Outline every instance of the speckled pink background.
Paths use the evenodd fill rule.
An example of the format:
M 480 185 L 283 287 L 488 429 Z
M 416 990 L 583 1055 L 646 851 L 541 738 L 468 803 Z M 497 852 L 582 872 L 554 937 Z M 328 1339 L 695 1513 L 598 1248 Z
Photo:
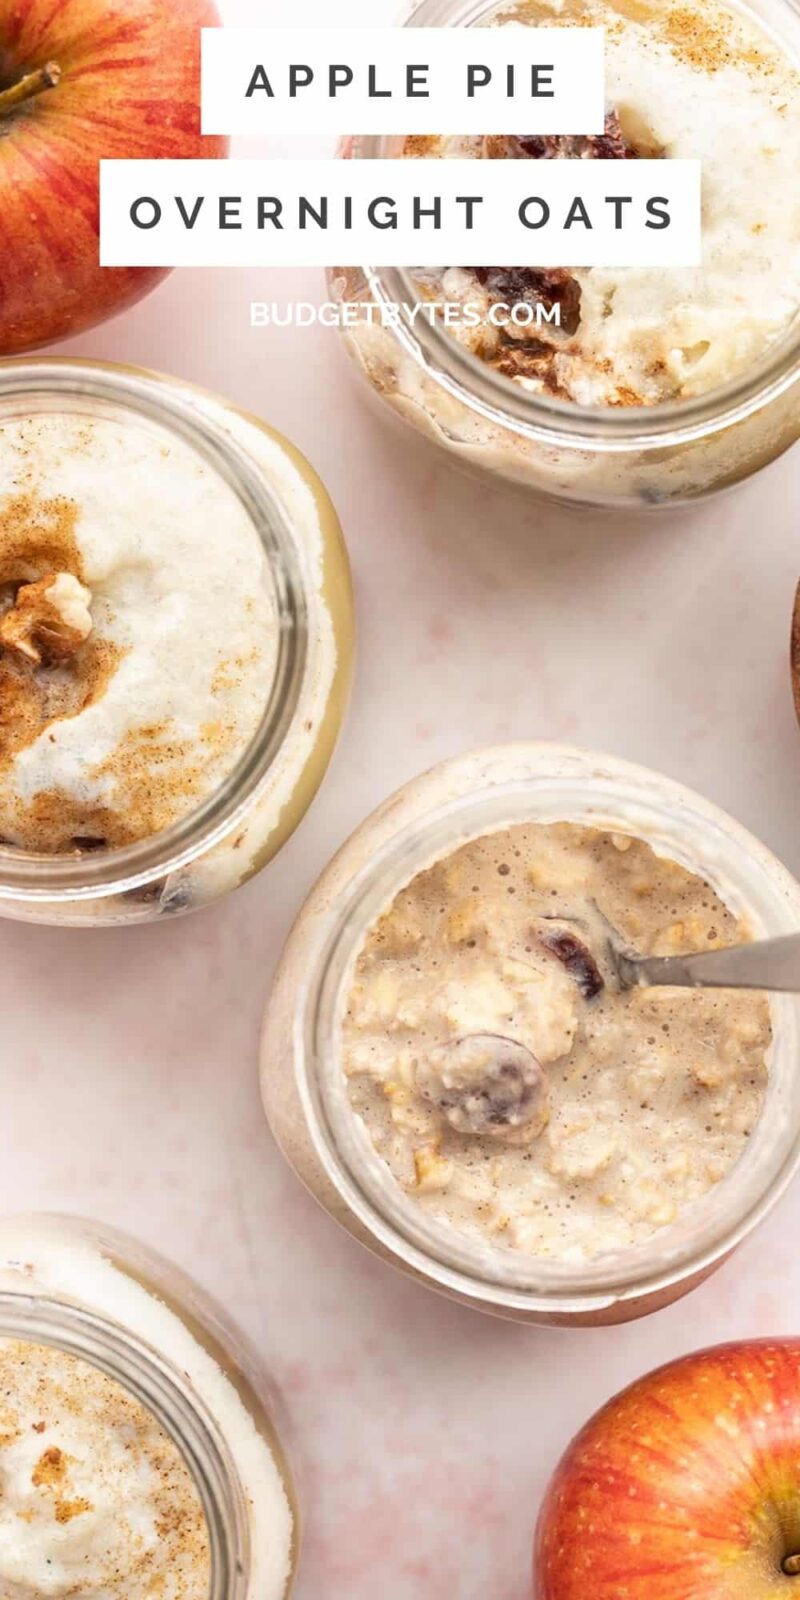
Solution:
M 58 932 L 0 923 L 0 988 L 4 1069 L 2 1207 L 78 1210 L 135 1231 L 192 1271 L 226 1304 L 267 1355 L 291 1407 L 306 1490 L 307 1544 L 296 1600 L 527 1600 L 531 1529 L 545 1480 L 574 1429 L 613 1390 L 652 1365 L 713 1338 L 799 1332 L 800 1292 L 795 1265 L 800 1189 L 789 1195 L 757 1238 L 690 1300 L 639 1325 L 595 1333 L 526 1330 L 461 1310 L 394 1275 L 337 1230 L 301 1189 L 275 1150 L 260 1111 L 255 1068 L 260 1013 L 277 954 L 305 892 L 338 843 L 386 793 L 427 765 L 473 744 L 530 736 L 574 740 L 660 767 L 730 809 L 800 871 L 800 743 L 788 689 L 787 644 L 793 591 L 800 567 L 797 520 L 800 456 L 794 454 L 734 496 L 687 514 L 626 526 L 544 509 L 463 479 L 366 405 L 331 331 L 249 331 L 250 299 L 319 298 L 318 275 L 239 271 L 177 274 L 144 305 L 63 351 L 157 366 L 227 393 L 288 433 L 310 456 L 336 499 L 353 555 L 360 616 L 360 662 L 352 712 L 330 776 L 301 830 L 269 872 L 222 906 L 169 926 L 120 932 Z M 287 20 L 245 0 L 225 7 L 229 21 Z M 321 7 L 295 4 L 292 21 L 320 20 Z M 392 20 L 393 0 L 370 0 L 371 16 Z

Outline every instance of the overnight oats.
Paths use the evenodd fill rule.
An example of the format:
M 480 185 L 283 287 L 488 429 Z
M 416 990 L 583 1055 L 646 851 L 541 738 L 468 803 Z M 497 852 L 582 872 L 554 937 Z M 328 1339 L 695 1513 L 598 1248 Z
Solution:
M 415 137 L 390 141 L 350 140 L 345 153 L 429 158 L 618 160 L 692 158 L 702 161 L 704 260 L 699 268 L 550 268 L 456 264 L 441 270 L 335 270 L 332 289 L 343 300 L 406 304 L 429 301 L 464 312 L 464 323 L 405 319 L 396 330 L 367 318 L 346 330 L 347 345 L 375 389 L 401 414 L 463 461 L 547 494 L 586 503 L 654 505 L 687 499 L 741 480 L 780 454 L 800 436 L 800 202 L 796 180 L 800 122 L 800 15 L 793 3 L 748 7 L 668 0 L 525 0 L 509 5 L 425 0 L 410 20 L 416 25 L 595 26 L 605 29 L 607 114 L 605 134 L 592 137 L 507 136 L 489 129 L 484 137 Z
M 768 1003 L 756 995 L 651 988 L 622 993 L 604 959 L 610 928 L 639 954 L 681 954 L 740 941 L 748 935 L 705 882 L 631 836 L 558 824 L 517 826 L 475 840 L 415 878 L 370 931 L 356 966 L 343 1031 L 343 1061 L 353 1108 L 399 1185 L 422 1206 L 454 1225 L 531 1253 L 580 1260 L 647 1237 L 677 1219 L 683 1206 L 703 1195 L 731 1169 L 757 1121 L 766 1089 L 770 1025 Z
M 19 1217 L 0 1224 L 0 1590 L 2 1595 L 122 1600 L 287 1600 L 296 1564 L 297 1542 L 294 1490 L 267 1404 L 268 1385 L 193 1285 L 131 1241 L 68 1218 Z
M 64 363 L 9 365 L 0 376 L 0 910 L 48 920 L 126 921 L 191 909 L 239 885 L 272 857 L 299 820 L 321 779 L 338 731 L 349 677 L 352 623 L 346 558 L 333 508 L 308 465 L 286 441 L 224 402 L 157 376 Z
M 800 888 L 765 850 L 715 808 L 669 781 L 615 760 L 549 746 L 519 745 L 464 757 L 422 776 L 366 822 L 323 875 L 290 938 L 267 1010 L 262 1059 L 265 1104 L 274 1132 L 301 1177 L 339 1222 L 394 1263 L 472 1305 L 536 1320 L 621 1321 L 678 1297 L 718 1264 L 779 1193 L 797 1160 L 800 1118 L 796 1065 L 800 1008 L 796 999 L 743 992 L 641 987 L 622 993 L 608 951 L 609 939 L 638 954 L 679 954 L 716 948 L 798 927 Z

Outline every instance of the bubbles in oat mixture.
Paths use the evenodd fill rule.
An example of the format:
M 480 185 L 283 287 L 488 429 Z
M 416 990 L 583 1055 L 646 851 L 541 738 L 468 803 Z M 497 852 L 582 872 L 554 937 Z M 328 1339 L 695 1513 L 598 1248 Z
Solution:
M 707 996 L 699 991 L 642 990 L 623 995 L 611 984 L 590 1000 L 546 947 L 542 928 L 575 927 L 588 949 L 602 962 L 606 918 L 642 954 L 708 948 L 743 936 L 733 916 L 699 877 L 656 855 L 645 842 L 569 824 L 523 824 L 468 843 L 415 878 L 369 934 L 357 965 L 344 1043 L 351 1098 L 379 1152 L 410 1197 L 442 1220 L 505 1246 L 551 1256 L 567 1249 L 589 1256 L 646 1238 L 677 1219 L 682 1209 L 718 1183 L 739 1156 L 763 1101 L 770 1027 L 767 1002 L 750 993 Z M 542 1064 L 548 1083 L 549 1121 L 527 1149 L 506 1148 L 487 1138 L 464 1136 L 424 1100 L 418 1076 L 433 1051 L 481 1032 L 502 1035 L 524 1045 Z

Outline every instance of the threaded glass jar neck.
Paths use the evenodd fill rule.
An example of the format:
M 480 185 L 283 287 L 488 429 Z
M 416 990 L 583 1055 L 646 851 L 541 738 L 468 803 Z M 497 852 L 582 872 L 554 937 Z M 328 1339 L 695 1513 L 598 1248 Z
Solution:
M 800 323 L 796 320 L 759 361 L 724 384 L 697 397 L 650 406 L 592 407 L 525 390 L 476 356 L 436 319 L 413 318 L 411 311 L 420 297 L 408 269 L 365 266 L 361 271 L 376 303 L 400 310 L 392 316 L 391 325 L 406 354 L 449 394 L 493 425 L 511 430 L 520 437 L 561 450 L 590 449 L 593 453 L 622 454 L 688 445 L 734 426 L 773 403 L 800 382 Z M 408 27 L 481 27 L 513 11 L 513 5 L 499 0 L 420 0 L 404 21 Z M 761 27 L 800 68 L 800 0 L 725 0 L 730 7 Z M 364 160 L 399 154 L 397 138 L 359 137 L 353 143 L 353 154 Z
M 422 776 L 367 822 L 336 859 L 333 891 L 314 915 L 316 933 L 296 1011 L 294 1055 L 305 1118 L 319 1161 L 350 1212 L 387 1253 L 436 1285 L 493 1309 L 564 1314 L 601 1312 L 621 1300 L 667 1289 L 712 1267 L 752 1229 L 781 1194 L 800 1161 L 800 1001 L 794 996 L 772 997 L 773 1040 L 768 1091 L 761 1117 L 740 1160 L 705 1198 L 688 1206 L 677 1222 L 643 1242 L 582 1262 L 537 1257 L 476 1239 L 427 1215 L 400 1187 L 371 1144 L 350 1104 L 342 1058 L 342 1027 L 354 966 L 366 934 L 410 880 L 472 839 L 525 822 L 565 822 L 633 834 L 708 881 L 731 910 L 747 919 L 755 938 L 793 932 L 800 918 L 800 886 L 758 841 L 712 804 L 660 775 L 613 758 L 556 746 L 521 744 L 460 758 Z
M 246 1507 L 236 1471 L 216 1423 L 182 1373 L 132 1332 L 89 1310 L 44 1295 L 2 1290 L 0 1294 L 0 1337 L 48 1346 L 97 1368 L 124 1390 L 152 1415 L 177 1448 L 197 1488 L 207 1529 L 212 1576 L 207 1600 L 247 1600 L 250 1567 L 249 1530 Z
M 22 416 L 63 411 L 146 424 L 180 441 L 226 482 L 242 505 L 265 554 L 276 621 L 276 655 L 272 681 L 264 686 L 265 702 L 260 723 L 248 748 L 216 791 L 188 815 L 156 835 L 122 847 L 99 850 L 76 857 L 43 855 L 0 847 L 0 901 L 73 901 L 132 892 L 185 867 L 239 827 L 278 755 L 295 715 L 303 686 L 308 647 L 308 591 L 296 541 L 285 511 L 258 465 L 231 435 L 205 410 L 191 388 L 154 373 L 87 362 L 34 360 L 0 362 L 0 423 Z

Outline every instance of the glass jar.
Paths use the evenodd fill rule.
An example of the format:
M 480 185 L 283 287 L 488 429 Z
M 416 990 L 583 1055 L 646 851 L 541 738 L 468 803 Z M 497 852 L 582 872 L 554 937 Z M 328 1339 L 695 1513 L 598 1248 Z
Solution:
M 796 931 L 800 923 L 800 887 L 760 843 L 716 807 L 663 776 L 613 758 L 549 744 L 519 744 L 477 752 L 445 763 L 403 788 L 362 825 L 335 858 L 311 894 L 289 938 L 267 1007 L 262 1044 L 262 1089 L 268 1119 L 285 1155 L 308 1188 L 339 1223 L 385 1260 L 465 1304 L 520 1321 L 593 1325 L 633 1319 L 677 1299 L 713 1271 L 762 1218 L 780 1195 L 800 1160 L 800 997 L 775 995 L 771 1001 L 773 1034 L 768 1089 L 760 1118 L 739 1160 L 709 1194 L 686 1208 L 675 1223 L 645 1241 L 580 1264 L 530 1256 L 469 1237 L 427 1215 L 402 1190 L 369 1142 L 351 1108 L 341 1057 L 341 1025 L 355 961 L 369 928 L 413 877 L 473 838 L 522 822 L 571 822 L 643 837 L 655 850 L 705 878 L 733 913 L 746 917 L 756 939 Z
M 647 406 L 586 406 L 527 391 L 471 354 L 442 324 L 408 314 L 421 297 L 409 270 L 367 267 L 331 269 L 328 288 L 344 319 L 349 307 L 354 321 L 341 323 L 345 346 L 372 389 L 393 411 L 461 463 L 551 499 L 592 507 L 644 509 L 681 504 L 742 482 L 787 450 L 800 436 L 800 328 L 796 321 L 760 360 L 728 382 L 696 398 Z M 413 27 L 486 26 L 512 8 L 495 0 L 421 0 L 405 23 Z M 800 59 L 800 6 L 797 0 L 726 0 L 726 5 L 761 24 L 794 61 Z M 404 144 L 397 138 L 359 137 L 345 140 L 340 154 L 363 159 L 398 156 Z M 365 305 L 374 309 L 358 317 L 354 308 Z M 375 308 L 394 325 L 382 325 Z
M 285 1450 L 276 1430 L 277 1395 L 254 1353 L 203 1293 L 177 1269 L 127 1236 L 80 1219 L 40 1214 L 0 1221 L 0 1335 L 3 1340 L 48 1347 L 99 1370 L 147 1413 L 174 1444 L 196 1490 L 207 1535 L 202 1571 L 210 1567 L 209 1600 L 287 1600 L 296 1573 L 299 1543 L 295 1493 Z M 37 1451 L 60 1437 L 57 1417 L 60 1383 L 40 1383 L 48 1426 L 33 1425 L 42 1436 Z M 78 1469 L 103 1472 L 99 1458 L 80 1461 Z M 99 1537 L 91 1541 L 87 1559 L 106 1548 Z M 102 1505 L 77 1506 L 102 1515 Z M 49 1448 L 45 1460 L 59 1457 L 60 1450 Z M 53 1594 L 75 1591 L 53 1587 Z
M 314 471 L 294 446 L 262 422 L 212 394 L 160 374 L 90 362 L 36 360 L 0 362 L 0 426 L 12 419 L 56 411 L 110 419 L 163 434 L 165 447 L 180 442 L 236 496 L 266 554 L 265 577 L 278 640 L 272 681 L 264 684 L 264 710 L 254 738 L 216 792 L 171 826 L 127 846 L 44 855 L 0 845 L 0 913 L 23 920 L 83 926 L 147 921 L 203 906 L 246 881 L 270 861 L 300 822 L 324 775 L 340 729 L 351 681 L 354 622 L 348 560 L 335 510 Z

